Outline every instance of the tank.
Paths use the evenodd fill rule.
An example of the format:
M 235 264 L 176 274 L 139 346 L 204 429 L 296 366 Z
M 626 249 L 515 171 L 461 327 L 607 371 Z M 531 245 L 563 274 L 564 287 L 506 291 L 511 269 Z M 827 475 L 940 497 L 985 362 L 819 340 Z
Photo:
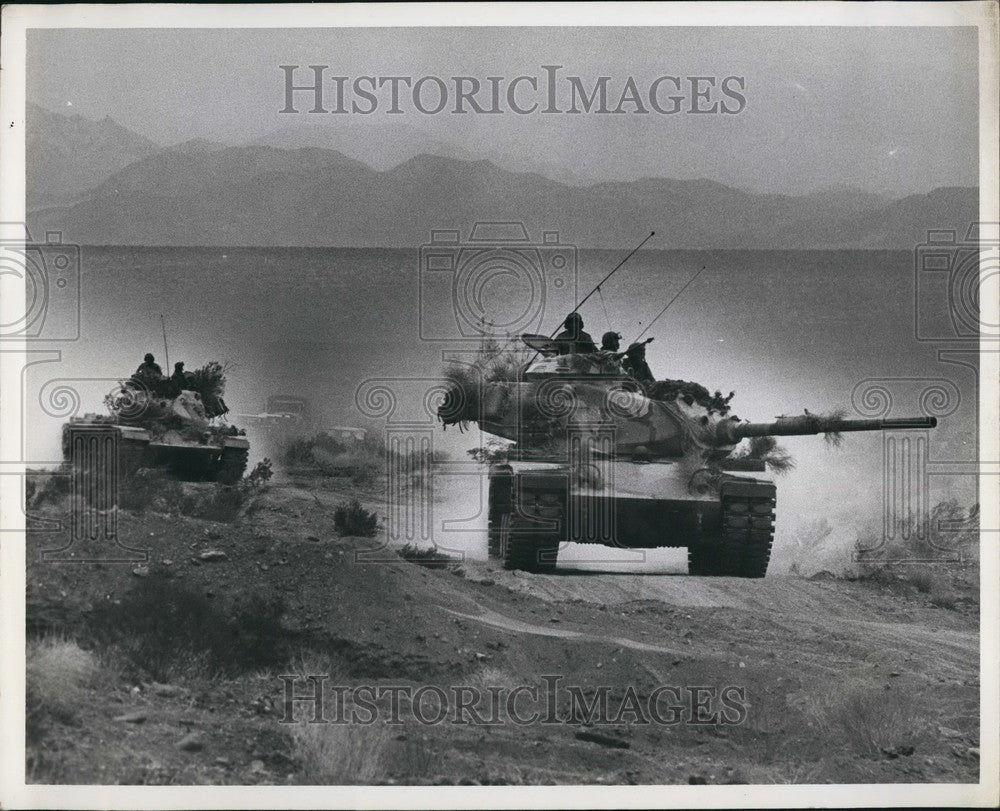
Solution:
M 78 463 L 81 458 L 92 458 L 82 448 L 116 448 L 118 474 L 126 477 L 140 468 L 160 467 L 168 469 L 179 479 L 187 481 L 212 481 L 233 485 L 242 478 L 247 466 L 250 445 L 243 431 L 234 426 L 220 423 L 219 418 L 228 412 L 221 395 L 221 388 L 204 392 L 187 388 L 171 389 L 168 380 L 150 384 L 133 378 L 105 398 L 108 414 L 89 414 L 71 419 L 63 428 L 63 454 L 67 462 Z M 192 375 L 188 381 L 193 386 L 197 382 Z
M 451 384 L 438 413 L 445 425 L 474 421 L 486 432 L 513 442 L 502 460 L 489 465 L 489 554 L 508 568 L 546 574 L 554 571 L 560 545 L 565 542 L 600 544 L 622 548 L 687 547 L 690 574 L 760 578 L 767 573 L 776 520 L 776 486 L 765 461 L 736 451 L 742 439 L 820 434 L 836 439 L 841 433 L 890 429 L 929 429 L 937 426 L 935 417 L 856 420 L 807 413 L 760 423 L 745 422 L 730 413 L 730 399 L 692 382 L 668 380 L 642 384 L 625 375 L 612 352 L 541 356 L 522 368 L 514 380 L 485 381 L 474 387 Z

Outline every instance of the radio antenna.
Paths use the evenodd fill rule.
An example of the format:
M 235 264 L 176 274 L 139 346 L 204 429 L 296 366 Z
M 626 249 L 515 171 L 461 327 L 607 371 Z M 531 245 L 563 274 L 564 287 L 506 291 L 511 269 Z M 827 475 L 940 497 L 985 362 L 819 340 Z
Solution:
M 707 265 L 703 265 L 681 288 L 670 300 L 662 310 L 657 315 L 636 337 L 633 342 L 637 342 L 670 307 L 691 283 L 706 269 Z
M 604 283 L 616 272 L 655 235 L 655 231 L 651 231 L 649 235 L 647 236 L 626 256 L 580 301 L 576 304 L 571 312 L 576 312 L 594 293 L 599 291 Z M 550 338 L 554 336 L 562 324 L 561 324 L 550 334 Z
M 648 235 L 605 276 L 585 297 L 576 304 L 571 312 L 576 312 L 595 292 L 599 292 L 603 284 L 615 273 L 636 253 L 640 250 L 645 243 L 655 235 L 655 231 L 651 231 Z M 561 322 L 548 336 L 550 339 L 554 337 L 562 325 Z M 538 357 L 539 351 L 537 351 L 528 362 L 528 366 Z
M 161 326 L 163 337 L 164 346 L 165 362 L 165 368 L 170 369 L 169 361 L 169 357 L 166 332 L 164 318 L 162 314 L 160 314 Z

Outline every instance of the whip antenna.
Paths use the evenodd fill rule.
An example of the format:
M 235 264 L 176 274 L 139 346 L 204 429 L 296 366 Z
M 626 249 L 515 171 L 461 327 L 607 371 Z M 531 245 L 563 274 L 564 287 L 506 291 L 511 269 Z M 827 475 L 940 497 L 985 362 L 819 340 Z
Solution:
M 657 315 L 639 334 L 634 340 L 633 343 L 638 341 L 669 308 L 692 282 L 706 269 L 707 265 L 703 265 L 681 288 L 670 300 L 667 304 Z
M 655 235 L 655 231 L 651 231 L 649 235 L 646 237 L 626 256 L 580 301 L 576 304 L 571 312 L 576 312 L 594 293 L 599 291 L 602 285 L 616 272 Z M 554 336 L 561 326 L 561 324 L 550 334 L 550 338 Z
M 167 342 L 167 337 L 165 327 L 164 318 L 162 314 L 160 314 L 161 326 L 163 337 L 164 346 L 165 362 L 165 368 L 169 369 L 169 356 Z

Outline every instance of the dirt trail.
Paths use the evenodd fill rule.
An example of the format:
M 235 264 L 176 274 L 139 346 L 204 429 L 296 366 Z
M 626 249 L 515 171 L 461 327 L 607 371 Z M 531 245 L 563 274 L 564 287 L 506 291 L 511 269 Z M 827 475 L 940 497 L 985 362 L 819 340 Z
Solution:
M 566 629 L 529 623 L 486 609 L 474 615 L 447 609 L 448 613 L 494 627 L 518 633 L 524 633 L 583 642 L 613 644 L 640 651 L 677 655 L 681 653 L 680 649 L 674 649 L 637 641 L 621 636 L 609 636 L 583 633 Z

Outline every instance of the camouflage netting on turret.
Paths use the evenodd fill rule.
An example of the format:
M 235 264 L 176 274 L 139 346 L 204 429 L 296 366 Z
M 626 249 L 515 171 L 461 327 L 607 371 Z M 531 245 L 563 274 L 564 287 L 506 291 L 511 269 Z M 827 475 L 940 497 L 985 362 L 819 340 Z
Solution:
M 209 426 L 209 420 L 229 412 L 223 400 L 225 388 L 225 369 L 220 363 L 213 361 L 198 369 L 185 374 L 183 385 L 167 378 L 152 381 L 133 378 L 122 382 L 119 390 L 107 396 L 104 400 L 112 418 L 121 423 L 146 429 L 158 438 L 170 430 L 190 434 L 192 439 L 207 432 L 211 434 L 231 434 L 236 432 L 235 427 Z
M 519 367 L 506 358 L 499 362 L 479 363 L 464 366 L 452 365 L 445 370 L 446 384 L 445 397 L 438 410 L 438 417 L 445 426 L 457 424 L 461 426 L 470 422 L 477 422 L 481 414 L 481 397 L 483 388 L 486 384 L 500 382 L 519 382 Z M 652 399 L 668 402 L 680 401 L 689 406 L 699 405 L 710 415 L 715 413 L 724 416 L 730 413 L 730 402 L 735 393 L 731 391 L 725 398 L 718 389 L 714 394 L 696 382 L 666 379 L 645 385 L 628 377 L 627 382 L 632 384 Z
M 645 392 L 650 398 L 665 401 L 674 401 L 679 399 L 690 406 L 696 404 L 706 408 L 709 414 L 716 412 L 722 415 L 727 415 L 730 409 L 729 403 L 736 393 L 731 391 L 725 398 L 718 389 L 714 394 L 710 394 L 708 389 L 698 383 L 681 380 L 665 379 L 645 385 Z

